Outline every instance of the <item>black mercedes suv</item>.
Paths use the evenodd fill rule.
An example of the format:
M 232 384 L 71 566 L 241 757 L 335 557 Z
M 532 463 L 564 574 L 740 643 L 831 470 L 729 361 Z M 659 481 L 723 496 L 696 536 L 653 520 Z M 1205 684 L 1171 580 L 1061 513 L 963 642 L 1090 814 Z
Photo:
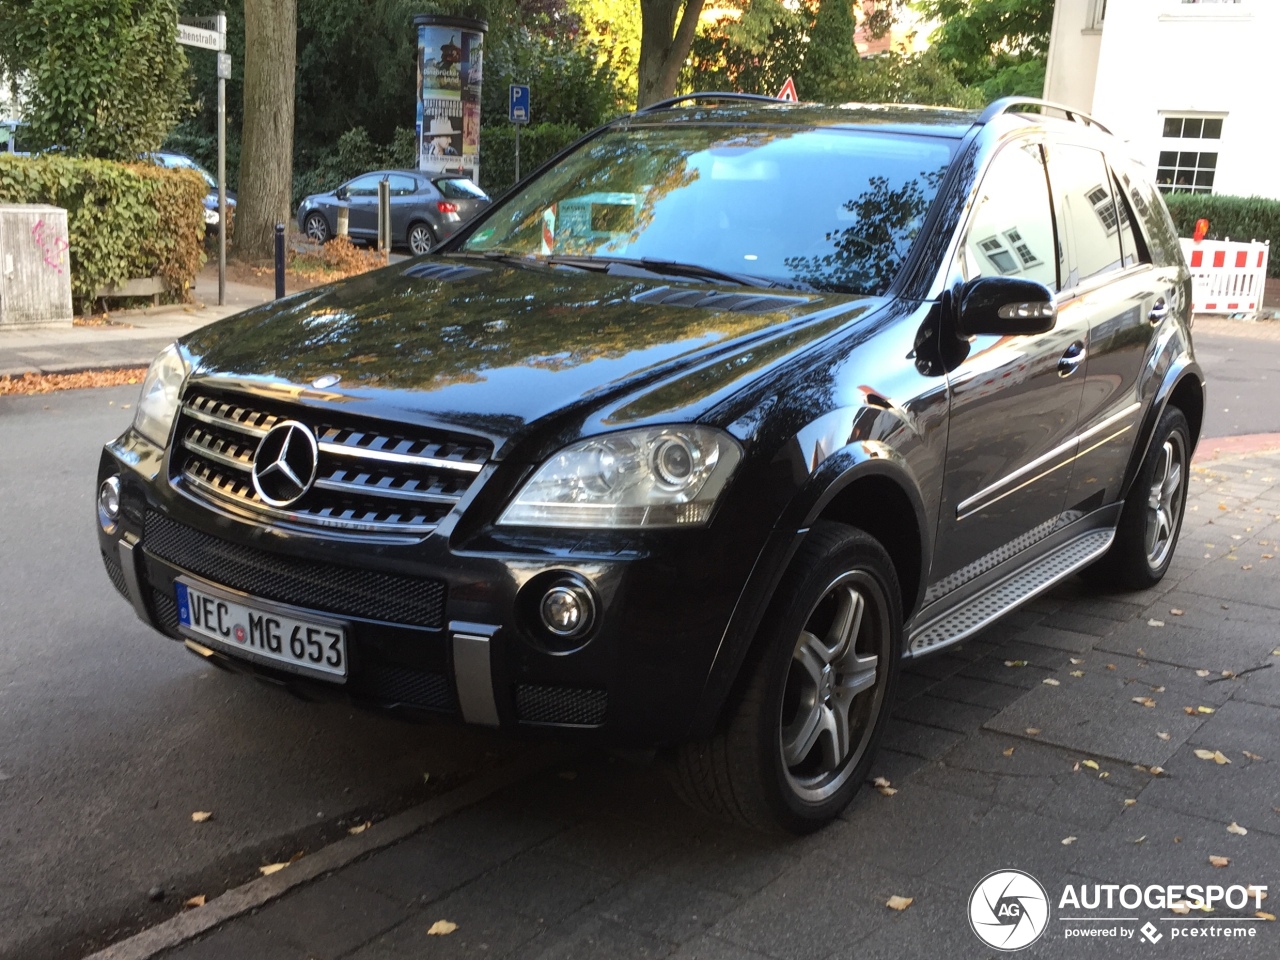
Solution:
M 144 621 L 210 661 L 386 710 L 623 745 L 671 748 L 679 788 L 695 803 L 754 825 L 808 831 L 836 816 L 864 780 L 889 713 L 901 661 L 948 647 L 1075 572 L 1116 587 L 1143 588 L 1163 577 L 1175 548 L 1204 404 L 1203 377 L 1191 351 L 1189 274 L 1160 194 L 1118 141 L 1089 117 L 1034 100 L 1003 100 L 980 112 L 896 106 L 825 107 L 719 93 L 660 103 L 588 134 L 429 255 L 253 309 L 194 332 L 163 351 L 148 371 L 133 425 L 104 449 L 98 479 L 99 540 L 108 575 Z

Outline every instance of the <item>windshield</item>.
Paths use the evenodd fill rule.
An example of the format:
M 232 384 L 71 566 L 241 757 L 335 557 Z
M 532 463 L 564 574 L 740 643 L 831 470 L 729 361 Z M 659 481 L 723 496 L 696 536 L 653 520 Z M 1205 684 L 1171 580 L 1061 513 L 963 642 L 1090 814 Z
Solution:
M 904 262 L 952 155 L 953 141 L 864 131 L 680 125 L 613 129 L 595 138 L 510 198 L 461 246 L 462 251 L 504 253 L 530 257 L 674 261 L 787 287 L 869 294 L 883 294 Z

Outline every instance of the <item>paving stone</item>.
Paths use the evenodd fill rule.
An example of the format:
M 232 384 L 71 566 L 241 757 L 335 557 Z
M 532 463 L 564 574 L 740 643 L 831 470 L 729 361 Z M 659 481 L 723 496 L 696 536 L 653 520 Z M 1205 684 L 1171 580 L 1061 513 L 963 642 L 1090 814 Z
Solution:
M 999 776 L 993 774 L 951 766 L 941 761 L 922 768 L 911 780 L 911 784 L 987 802 L 994 798 L 999 781 Z
M 1197 669 L 1230 670 L 1237 672 L 1265 661 L 1276 644 L 1276 626 L 1237 621 L 1224 621 L 1213 627 L 1192 628 L 1184 626 L 1171 617 L 1166 617 L 1163 627 L 1153 628 L 1145 622 L 1123 626 L 1098 644 L 1099 649 Z
M 969 664 L 971 658 L 955 656 L 948 651 L 935 653 L 911 659 L 905 666 L 904 674 L 926 677 L 935 680 L 941 680 L 951 676 L 958 672 Z
M 512 911 L 507 904 L 491 901 L 467 889 L 459 892 L 427 908 L 415 912 L 399 925 L 364 945 L 344 960 L 419 960 L 425 956 L 435 960 L 451 960 L 455 958 L 502 957 L 533 939 L 546 927 Z M 457 923 L 457 930 L 446 936 L 430 936 L 427 932 L 439 919 Z M 231 960 L 235 955 L 228 955 L 224 960 Z
M 1070 651 L 1054 648 L 1039 644 L 1026 642 L 1020 639 L 1016 639 L 1004 644 L 995 655 L 994 659 L 1002 667 L 1006 661 L 1026 661 L 1027 666 L 1049 670 L 1056 670 L 1068 663 L 1071 655 Z M 964 675 L 973 675 L 967 669 Z M 1007 669 L 1027 669 L 1023 668 L 1005 668 Z
M 241 918 L 231 923 L 220 927 L 209 934 L 163 954 L 164 960 L 251 960 L 307 960 L 316 954 L 266 933 L 255 926 L 250 918 Z
M 379 892 L 405 903 L 415 904 L 435 900 L 451 890 L 475 878 L 496 864 L 492 859 L 480 856 L 473 850 L 445 845 L 428 832 L 410 838 L 343 871 L 343 879 L 363 888 Z
M 887 749 L 882 747 L 873 759 L 869 773 L 869 779 L 873 780 L 877 777 L 883 777 L 895 783 L 905 779 L 919 769 L 926 761 L 922 758 Z
M 653 829 L 636 829 L 635 825 L 616 817 L 605 819 L 588 819 L 544 842 L 538 849 L 542 852 L 601 872 L 626 876 L 642 871 L 655 860 L 677 848 L 681 841 L 678 832 Z M 685 807 L 681 812 L 682 820 L 698 816 Z
M 1110 777 L 1103 779 L 1083 769 L 1078 772 L 1061 776 L 1051 781 L 1051 788 L 1033 811 L 1045 817 L 1057 819 L 1063 823 L 1099 831 L 1110 824 L 1125 811 L 1124 800 L 1138 792 L 1112 783 Z M 996 802 L 1004 806 L 1007 797 L 1016 791 L 1010 789 L 997 789 Z M 1026 785 L 1011 778 L 1002 780 L 1000 787 L 1021 786 L 1025 791 Z M 1016 801 L 1008 805 L 1022 808 Z
M 740 905 L 739 898 L 702 886 L 669 879 L 658 870 L 647 870 L 631 879 L 627 884 L 584 909 L 608 920 L 673 943 L 680 943 L 700 935 Z
M 1080 857 L 1079 848 L 1076 844 L 1065 846 L 1060 842 L 1067 835 L 1085 836 L 1087 831 L 1068 827 L 1057 819 L 994 806 L 977 825 L 954 839 L 947 837 L 945 855 L 927 878 L 969 890 L 991 871 L 1011 867 L 1026 871 L 1044 882 L 1067 873 Z
M 930 760 L 939 758 L 961 740 L 961 734 L 897 719 L 891 719 L 886 728 L 882 744 L 885 748 Z
M 1153 779 L 1139 797 L 1140 804 L 1153 806 L 1194 816 L 1210 816 L 1227 823 L 1233 820 L 1251 830 L 1280 836 L 1280 815 L 1274 809 L 1280 799 L 1280 762 L 1249 762 L 1244 758 L 1233 759 L 1227 766 L 1195 758 L 1192 746 L 1186 745 L 1165 766 L 1166 774 Z
M 1274 707 L 1280 707 L 1280 658 L 1273 655 L 1266 660 L 1270 666 L 1264 669 L 1253 671 L 1225 684 L 1231 688 L 1233 698 L 1238 700 L 1252 702 Z
M 1033 778 L 1059 778 L 1067 775 L 1085 773 L 1089 768 L 1074 771 L 1075 764 L 1091 757 L 1087 753 L 1041 742 L 1042 736 L 1012 736 L 984 729 L 961 743 L 946 756 L 944 763 L 950 767 L 1001 777 L 1026 779 Z M 1147 775 L 1134 772 L 1130 764 L 1099 758 L 1100 771 L 1109 773 L 1107 779 L 1123 787 L 1136 790 L 1147 782 Z M 1011 756 L 1004 753 L 1011 747 L 1015 748 Z M 1084 775 L 1097 776 L 1094 771 Z
M 1082 595 L 1072 603 L 1069 609 L 1073 613 L 1119 622 L 1125 622 L 1139 617 L 1142 613 L 1145 605 L 1135 601 L 1119 598 L 1125 595 L 1110 595 L 1102 593 L 1084 585 L 1083 581 L 1076 581 L 1082 585 Z
M 930 689 L 938 682 L 934 677 L 912 672 L 907 668 L 899 677 L 895 698 L 896 702 L 901 703 L 909 701 L 923 694 Z
M 998 710 L 1008 705 L 1023 694 L 1023 689 L 1004 684 L 961 676 L 957 676 L 942 682 L 931 689 L 930 696 Z
M 437 842 L 468 851 L 480 862 L 491 866 L 510 859 L 566 828 L 567 823 L 527 814 L 517 804 L 529 802 L 527 793 L 517 801 L 511 798 L 501 797 L 442 820 L 430 829 L 428 836 Z
M 1243 756 L 1243 751 L 1248 751 L 1273 762 L 1280 761 L 1280 741 L 1275 734 L 1280 728 L 1280 709 L 1271 707 L 1229 700 L 1215 711 L 1188 740 L 1191 745 L 1219 750 L 1231 758 L 1233 763 L 1252 762 Z M 1230 686 L 1230 680 L 1214 686 Z
M 1074 605 L 1069 605 L 1043 620 L 1044 626 L 1099 637 L 1106 637 L 1118 626 L 1116 620 L 1102 616 L 1096 616 L 1079 609 Z
M 1019 641 L 1076 653 L 1091 651 L 1099 641 L 1100 637 L 1041 624 L 1022 629 L 1017 636 Z
M 704 935 L 682 945 L 675 953 L 671 954 L 671 960 L 770 960 L 769 955 L 752 950 L 744 946 L 709 935 Z
M 1191 669 L 1106 651 L 1097 651 L 1079 659 L 1083 662 L 1072 667 L 1084 675 L 1077 677 L 1068 674 L 1061 683 L 1071 690 L 1096 695 L 1114 697 L 1131 703 L 1134 696 L 1149 696 L 1158 702 L 1165 700 L 1177 705 L 1218 705 L 1230 698 L 1230 688 L 1208 682 Z
M 1053 676 L 1055 671 L 1047 667 L 1038 666 L 1029 661 L 1028 665 L 1020 667 L 1005 667 L 1005 660 L 1013 661 L 1019 658 L 997 654 L 995 657 L 983 659 L 971 664 L 959 675 L 964 678 L 976 679 L 1016 686 L 1026 690 L 1039 685 L 1045 677 Z
M 381 894 L 355 886 L 341 877 L 332 877 L 304 887 L 266 906 L 253 916 L 253 926 L 271 938 L 285 941 L 326 957 L 340 956 L 399 924 L 405 917 L 404 905 Z
M 772 838 L 747 830 L 724 827 L 704 829 L 688 836 L 679 848 L 655 861 L 651 867 L 673 881 L 693 884 L 738 897 L 744 897 L 757 892 L 797 863 L 791 838 Z
M 967 905 L 969 892 L 931 885 L 922 889 L 914 888 L 900 895 L 911 895 L 913 902 L 904 912 L 891 914 L 886 923 L 877 928 L 873 936 L 856 942 L 841 945 L 828 955 L 833 960 L 903 960 L 907 958 L 931 958 L 977 956 L 982 945 L 970 931 Z
M 521 854 L 512 860 L 500 865 L 468 886 L 467 890 L 481 896 L 488 896 L 491 902 L 505 904 L 525 916 L 550 924 L 567 916 L 598 897 L 618 883 L 616 876 L 589 869 L 534 849 Z
M 1071 685 L 1072 678 L 1065 677 L 1061 686 L 1033 690 L 986 723 L 986 729 L 1023 737 L 1028 727 L 1041 729 L 1036 742 L 1057 745 L 1095 757 L 1106 757 L 1132 764 L 1163 765 L 1203 720 L 1198 717 L 1187 716 L 1178 705 L 1167 699 L 1158 699 L 1156 708 L 1147 708 L 1132 702 L 1127 695 L 1110 696 L 1094 694 Z M 1169 732 L 1170 738 L 1167 742 L 1156 735 L 1161 732 Z
M 925 725 L 965 733 L 975 730 L 995 714 L 993 709 L 925 695 L 899 706 L 894 712 L 894 717 Z
M 669 955 L 673 949 L 673 944 L 608 920 L 596 917 L 571 925 L 564 924 L 547 930 L 512 954 L 516 960 L 598 960 L 603 957 L 612 960 L 655 960 Z

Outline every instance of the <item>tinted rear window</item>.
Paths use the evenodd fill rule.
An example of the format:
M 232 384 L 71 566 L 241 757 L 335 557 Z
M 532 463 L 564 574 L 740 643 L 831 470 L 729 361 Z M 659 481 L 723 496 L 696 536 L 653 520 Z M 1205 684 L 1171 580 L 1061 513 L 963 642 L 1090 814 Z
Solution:
M 683 125 L 610 130 L 588 142 L 508 200 L 464 246 L 469 251 L 497 250 L 532 257 L 557 255 L 667 259 L 760 278 L 783 286 L 855 293 L 883 294 L 903 265 L 953 155 L 953 140 L 833 129 L 745 128 Z
M 463 178 L 449 178 L 434 180 L 435 185 L 443 196 L 449 199 L 488 199 L 487 194 L 469 179 Z

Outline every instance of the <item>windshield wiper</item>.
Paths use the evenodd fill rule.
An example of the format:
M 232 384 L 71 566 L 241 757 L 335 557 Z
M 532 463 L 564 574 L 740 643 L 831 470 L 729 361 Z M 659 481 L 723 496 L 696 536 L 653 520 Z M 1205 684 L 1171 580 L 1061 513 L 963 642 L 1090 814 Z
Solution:
M 737 285 L 770 288 L 778 286 L 776 282 L 758 276 L 721 270 L 701 265 L 648 257 L 635 258 L 608 256 L 568 256 L 552 255 L 546 259 L 553 263 L 567 266 L 607 271 L 609 266 L 614 264 L 638 268 L 654 274 L 685 277 L 690 279 L 732 283 Z

